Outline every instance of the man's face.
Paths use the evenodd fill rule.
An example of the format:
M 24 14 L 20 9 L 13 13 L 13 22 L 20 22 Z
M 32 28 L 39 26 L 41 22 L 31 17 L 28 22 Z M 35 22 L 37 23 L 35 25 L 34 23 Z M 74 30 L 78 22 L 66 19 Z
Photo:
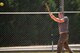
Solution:
M 60 12 L 58 15 L 59 18 L 63 18 L 64 17 L 63 13 Z

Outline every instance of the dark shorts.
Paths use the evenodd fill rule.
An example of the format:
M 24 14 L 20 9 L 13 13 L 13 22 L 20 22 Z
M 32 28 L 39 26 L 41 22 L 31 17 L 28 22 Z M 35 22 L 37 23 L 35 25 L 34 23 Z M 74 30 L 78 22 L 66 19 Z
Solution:
M 68 41 L 69 35 L 68 33 L 62 33 L 61 35 L 60 33 L 59 42 L 65 43 L 64 42 Z

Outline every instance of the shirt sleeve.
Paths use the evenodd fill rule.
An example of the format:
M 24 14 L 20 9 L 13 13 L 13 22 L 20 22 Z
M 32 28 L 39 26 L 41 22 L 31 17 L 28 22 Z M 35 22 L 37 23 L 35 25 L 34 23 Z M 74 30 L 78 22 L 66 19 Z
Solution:
M 65 21 L 64 22 L 68 21 L 68 17 L 60 18 Z

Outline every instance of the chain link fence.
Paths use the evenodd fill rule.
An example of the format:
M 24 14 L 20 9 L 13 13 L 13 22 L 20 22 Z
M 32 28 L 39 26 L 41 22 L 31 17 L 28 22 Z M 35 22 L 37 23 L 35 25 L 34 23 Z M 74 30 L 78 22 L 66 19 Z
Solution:
M 51 19 L 48 14 L 0 14 L 0 47 L 9 46 L 18 46 L 33 45 L 51 45 L 52 38 L 51 40 L 51 34 L 53 34 L 53 40 L 54 44 L 58 44 L 57 43 L 59 35 L 58 30 L 58 24 Z M 44 5 L 44 4 L 43 0 L 34 0 L 36 1 L 28 0 L 5 0 L 7 1 L 3 0 L 0 0 L 1 1 L 2 1 L 6 4 L 2 7 L 0 7 L 0 12 L 18 12 L 16 11 L 21 12 L 37 12 L 37 11 L 41 12 L 45 12 L 47 11 Z M 80 13 L 65 13 L 65 15 L 69 17 L 70 21 L 69 25 L 69 29 L 70 33 L 69 31 L 70 36 L 69 43 L 71 44 L 75 43 L 73 44 L 77 44 L 80 43 L 80 37 L 79 39 L 80 35 L 79 37 L 80 31 L 80 23 L 79 19 L 80 21 L 79 15 L 80 17 Z M 67 2 L 66 3 L 67 0 L 64 1 L 66 2 L 64 8 L 65 6 L 65 9 L 64 10 L 68 11 L 72 10 L 70 11 L 74 10 L 78 9 L 78 10 L 80 9 L 78 3 L 76 4 L 77 0 L 75 3 L 75 1 L 71 1 L 71 0 Z M 56 0 L 58 1 L 53 1 L 49 0 L 48 3 L 49 1 L 49 6 L 51 11 L 57 11 L 55 12 L 59 11 L 59 7 L 60 1 Z M 74 7 L 73 4 L 74 4 L 75 4 Z M 57 14 L 54 15 L 57 16 Z M 72 6 L 72 9 L 71 7 Z
M 54 44 L 57 44 L 58 36 L 59 38 L 58 29 L 58 24 L 51 19 L 48 14 L 33 14 L 35 15 L 29 14 L 30 15 L 26 14 L 28 15 L 23 14 L 25 15 L 21 14 L 23 15 L 0 15 L 1 16 L 0 21 L 1 19 L 0 24 L 0 46 L 17 46 L 32 45 L 50 45 L 52 40 L 51 39 L 51 34 L 53 34 L 53 40 Z M 76 16 L 76 19 L 74 16 L 77 14 L 67 14 L 65 15 L 69 15 L 68 16 L 70 20 L 69 28 L 70 34 L 70 41 L 68 42 L 73 43 L 80 43 L 79 40 L 79 25 L 80 27 L 79 23 L 79 17 Z M 78 20 L 78 21 L 75 21 L 75 19 Z
M 0 45 L 3 46 L 7 46 L 14 45 L 12 46 L 17 45 L 42 45 L 51 44 L 51 34 L 55 35 L 54 36 L 54 41 L 56 44 L 56 40 L 59 38 L 57 38 L 58 34 L 56 33 L 58 33 L 57 28 L 57 24 L 50 19 L 48 14 L 47 16 L 46 14 L 44 15 L 38 15 L 34 14 L 36 15 L 4 15 L 6 16 L 2 15 L 2 21 L 0 23 Z M 4 19 L 5 17 L 5 21 Z

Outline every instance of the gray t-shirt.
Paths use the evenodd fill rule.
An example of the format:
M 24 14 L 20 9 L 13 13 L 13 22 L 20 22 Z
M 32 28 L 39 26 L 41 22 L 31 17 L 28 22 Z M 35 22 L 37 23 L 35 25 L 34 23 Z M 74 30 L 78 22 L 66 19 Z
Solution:
M 65 33 L 69 32 L 68 29 L 69 20 L 67 16 L 63 16 L 65 17 L 61 19 L 64 19 L 64 22 L 62 23 L 58 23 L 59 31 L 60 35 L 61 33 Z

